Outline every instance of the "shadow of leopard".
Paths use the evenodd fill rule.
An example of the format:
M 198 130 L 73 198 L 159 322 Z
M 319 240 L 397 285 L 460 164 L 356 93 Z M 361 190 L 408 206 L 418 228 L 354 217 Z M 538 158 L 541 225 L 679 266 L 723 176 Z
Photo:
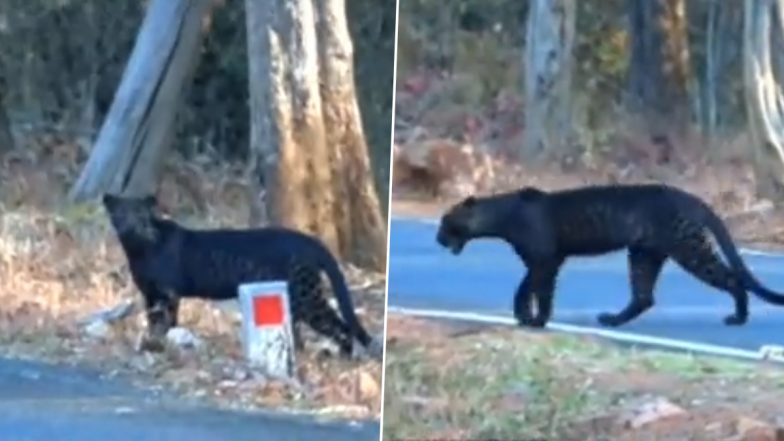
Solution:
M 180 298 L 193 297 L 220 301 L 238 297 L 237 288 L 241 283 L 268 280 L 288 280 L 290 303 L 296 347 L 302 349 L 302 341 L 296 326 L 304 321 L 317 332 L 335 341 L 339 345 L 341 356 L 351 356 L 355 337 L 372 357 L 381 357 L 381 344 L 370 336 L 358 321 L 344 277 L 336 260 L 325 246 L 316 238 L 300 232 L 280 227 L 252 229 L 227 229 L 193 230 L 157 216 L 155 210 L 157 204 L 155 196 L 134 198 L 108 195 L 103 196 L 103 204 L 128 261 L 133 281 L 144 297 L 148 328 L 143 347 L 148 350 L 161 350 L 163 338 L 170 328 L 177 326 Z M 321 271 L 326 273 L 337 299 L 343 321 L 328 303 L 322 292 Z
M 602 313 L 596 318 L 601 325 L 612 327 L 623 325 L 636 318 L 654 305 L 654 287 L 665 261 L 670 258 L 686 271 L 707 285 L 729 293 L 734 301 L 734 312 L 724 318 L 725 325 L 743 325 L 748 319 L 748 290 L 774 305 L 784 305 L 784 296 L 762 286 L 746 267 L 724 223 L 704 201 L 694 195 L 670 186 L 653 184 L 591 186 L 550 192 L 528 187 L 510 192 L 484 197 L 471 196 L 449 208 L 442 217 L 436 239 L 439 244 L 458 255 L 469 240 L 481 238 L 499 238 L 510 244 L 528 270 L 518 287 L 514 299 L 514 315 L 521 326 L 544 327 L 550 318 L 557 274 L 568 257 L 598 255 L 627 248 L 632 300 L 618 313 Z M 534 302 L 538 308 L 535 316 L 532 309 Z

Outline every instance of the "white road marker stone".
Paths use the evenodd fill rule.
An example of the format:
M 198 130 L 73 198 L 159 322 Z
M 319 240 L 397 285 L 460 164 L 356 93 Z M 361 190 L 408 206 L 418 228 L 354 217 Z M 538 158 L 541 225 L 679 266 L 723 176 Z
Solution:
M 295 362 L 294 357 L 294 347 L 288 288 L 287 281 L 273 281 L 241 284 L 238 289 L 239 304 L 242 317 L 241 337 L 244 353 L 251 366 L 261 368 L 264 372 L 273 377 L 285 379 L 294 379 Z

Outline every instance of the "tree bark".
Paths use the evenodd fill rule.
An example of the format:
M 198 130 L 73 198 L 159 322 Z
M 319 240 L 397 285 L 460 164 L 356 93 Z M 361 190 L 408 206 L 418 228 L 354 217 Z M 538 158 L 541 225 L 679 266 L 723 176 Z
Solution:
M 780 39 L 773 38 L 771 22 L 773 14 L 778 14 L 777 24 L 781 26 L 784 7 L 781 0 L 746 0 L 744 4 L 744 74 L 745 94 L 748 118 L 754 146 L 753 154 L 758 190 L 761 194 L 780 204 L 784 199 L 784 97 L 774 75 L 775 55 L 784 51 Z
M 332 221 L 333 192 L 329 190 L 332 183 L 318 80 L 318 50 L 316 40 L 314 9 L 311 0 L 272 0 L 266 1 L 246 0 L 248 27 L 252 125 L 251 148 L 263 166 L 259 168 L 266 186 L 268 213 L 272 223 L 291 227 L 320 237 L 335 254 L 339 255 L 336 227 Z M 268 53 L 268 61 L 263 60 Z
M 538 157 L 543 153 L 567 148 L 572 125 L 570 108 L 571 94 L 571 80 L 573 60 L 572 51 L 574 40 L 576 7 L 574 0 L 531 0 L 529 10 L 524 58 L 525 70 L 525 144 L 522 152 L 531 159 Z
M 150 4 L 119 87 L 87 163 L 69 196 L 76 201 L 92 198 L 103 192 L 137 194 L 154 193 L 163 154 L 172 137 L 176 112 L 182 100 L 184 90 L 197 62 L 201 38 L 202 20 L 212 4 L 211 0 L 153 0 Z
M 375 191 L 353 83 L 353 52 L 345 18 L 345 6 L 343 0 L 325 1 L 315 10 L 313 0 L 246 0 L 251 100 L 251 164 L 266 187 L 267 209 L 272 223 L 288 226 L 320 237 L 337 257 L 363 266 L 381 270 L 385 268 L 386 242 L 385 227 Z
M 280 133 L 273 119 L 276 115 L 276 110 L 272 102 L 273 81 L 282 79 L 282 73 L 273 71 L 272 56 L 272 42 L 276 43 L 274 50 L 279 51 L 279 40 L 272 40 L 272 27 L 274 14 L 270 3 L 254 0 L 246 0 L 245 4 L 248 60 L 250 126 L 248 167 L 246 173 L 249 182 L 250 226 L 260 226 L 268 222 L 280 224 L 282 220 L 281 214 L 285 209 L 280 198 L 287 187 L 279 185 L 277 169 L 280 163 Z M 279 61 L 274 67 L 278 70 L 283 69 Z M 279 89 L 284 86 L 280 84 L 275 87 Z
M 327 145 L 330 149 L 335 198 L 334 213 L 341 253 L 348 260 L 363 266 L 384 270 L 386 263 L 386 223 L 382 216 L 369 158 L 369 150 L 364 133 L 355 89 L 354 60 L 353 44 L 348 29 L 345 0 L 325 0 L 319 3 L 319 24 L 318 28 L 321 65 L 321 93 L 325 126 L 327 130 Z

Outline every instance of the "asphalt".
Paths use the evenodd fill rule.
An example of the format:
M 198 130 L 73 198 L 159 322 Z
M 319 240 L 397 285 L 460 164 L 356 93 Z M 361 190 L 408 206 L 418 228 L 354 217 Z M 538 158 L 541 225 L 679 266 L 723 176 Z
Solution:
M 239 412 L 219 410 L 180 400 L 175 397 L 136 388 L 123 379 L 103 379 L 99 373 L 79 368 L 0 358 L 0 441 L 131 441 L 186 440 L 191 441 L 228 440 L 237 441 L 266 439 L 282 441 L 316 439 L 321 441 L 354 440 L 379 440 L 379 422 L 318 421 L 314 417 L 271 412 Z
M 437 225 L 432 221 L 392 218 L 390 233 L 389 283 L 388 302 L 391 307 L 426 309 L 454 312 L 469 312 L 512 317 L 512 303 L 515 290 L 526 270 L 509 246 L 500 241 L 487 239 L 470 242 L 458 257 L 438 246 L 435 239 Z M 732 311 L 732 300 L 729 295 L 702 284 L 673 263 L 668 262 L 657 285 L 655 306 L 636 320 L 616 329 L 620 331 L 754 350 L 765 344 L 784 345 L 784 308 L 767 304 L 751 295 L 749 322 L 741 327 L 723 326 L 722 319 Z M 618 312 L 627 304 L 630 294 L 626 253 L 618 252 L 602 256 L 570 259 L 559 276 L 556 293 L 553 320 L 558 322 L 589 327 L 599 327 L 595 316 L 601 312 Z M 741 253 L 748 267 L 764 285 L 784 293 L 784 255 L 745 252 Z

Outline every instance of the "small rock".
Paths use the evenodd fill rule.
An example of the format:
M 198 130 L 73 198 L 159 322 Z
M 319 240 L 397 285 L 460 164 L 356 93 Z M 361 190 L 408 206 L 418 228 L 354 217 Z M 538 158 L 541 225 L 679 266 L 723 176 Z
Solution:
M 223 380 L 218 383 L 218 387 L 224 389 L 232 389 L 237 387 L 239 383 L 237 381 L 231 380 Z
M 684 409 L 663 398 L 660 398 L 653 401 L 648 402 L 634 409 L 623 418 L 623 425 L 628 428 L 636 429 L 665 420 L 671 420 L 677 418 L 682 418 L 686 417 L 687 413 Z
M 237 382 L 241 382 L 248 379 L 252 376 L 249 371 L 240 367 L 228 367 L 223 369 L 223 375 L 228 379 Z
M 176 327 L 169 330 L 166 337 L 169 342 L 183 349 L 197 349 L 202 346 L 202 341 L 189 330 L 182 327 Z
M 194 378 L 195 378 L 199 381 L 206 382 L 210 381 L 212 379 L 212 375 L 208 371 L 204 370 L 199 370 L 194 374 Z
M 375 378 L 365 371 L 361 371 L 359 374 L 359 383 L 358 387 L 359 391 L 360 399 L 364 401 L 369 400 L 376 400 L 381 396 L 379 383 Z
M 91 315 L 87 320 L 87 322 L 101 321 L 109 323 L 120 321 L 128 317 L 137 310 L 137 304 L 132 300 L 124 300 L 114 307 L 99 311 Z
M 106 321 L 100 320 L 95 320 L 85 324 L 84 331 L 87 336 L 94 339 L 102 340 L 107 339 L 111 337 L 113 332 L 111 327 Z
M 784 431 L 773 426 L 765 422 L 744 416 L 739 418 L 736 423 L 735 427 L 740 441 L 778 441 L 784 439 Z

